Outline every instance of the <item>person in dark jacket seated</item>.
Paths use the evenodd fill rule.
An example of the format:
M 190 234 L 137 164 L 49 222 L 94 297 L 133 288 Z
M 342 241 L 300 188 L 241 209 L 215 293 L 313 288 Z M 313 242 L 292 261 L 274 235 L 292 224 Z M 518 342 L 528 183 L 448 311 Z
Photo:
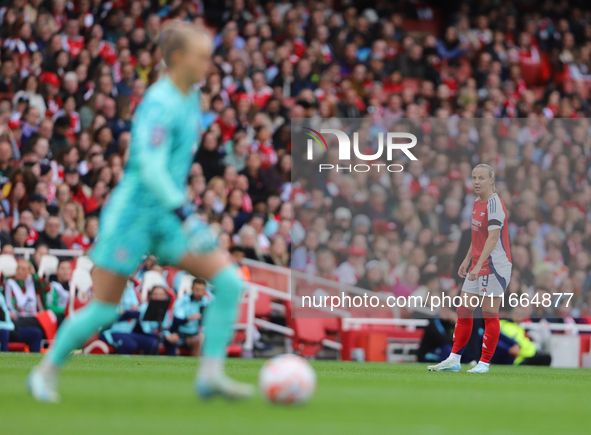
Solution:
M 206 292 L 206 281 L 200 277 L 193 280 L 191 292 L 180 296 L 175 302 L 173 309 L 173 320 L 170 328 L 170 332 L 165 332 L 166 337 L 165 344 L 168 355 L 176 355 L 176 347 L 183 347 L 188 348 L 192 356 L 199 356 L 202 343 L 204 339 L 204 332 L 201 327 L 201 320 L 205 309 L 209 304 L 211 300 L 211 296 Z
M 41 244 L 45 245 L 50 249 L 67 249 L 66 245 L 65 245 L 61 239 L 60 228 L 60 220 L 58 216 L 49 216 L 46 221 L 44 229 L 40 234 L 36 242 L 36 246 Z
M 117 349 L 118 354 L 134 354 L 139 351 L 144 354 L 149 355 L 154 355 L 158 353 L 159 342 L 158 338 L 159 328 L 160 325 L 155 321 L 147 321 L 143 320 L 149 303 L 145 302 L 138 307 L 137 310 L 130 309 L 122 312 L 118 322 L 111 326 L 111 328 L 102 332 L 98 337 Z M 164 287 L 156 285 L 149 292 L 148 300 L 167 300 L 169 297 Z M 162 323 L 163 328 L 169 323 L 168 312 Z
M 442 308 L 439 313 L 439 317 L 432 317 L 428 318 L 429 323 L 425 329 L 417 354 L 419 362 L 438 362 L 444 359 L 449 353 L 453 345 L 453 334 L 456 318 L 454 310 L 447 308 Z

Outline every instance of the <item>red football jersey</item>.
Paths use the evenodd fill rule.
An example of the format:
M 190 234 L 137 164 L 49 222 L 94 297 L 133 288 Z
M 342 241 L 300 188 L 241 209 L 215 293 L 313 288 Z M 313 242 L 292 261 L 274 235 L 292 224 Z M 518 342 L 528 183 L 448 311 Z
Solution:
M 488 258 L 484 263 L 478 276 L 493 274 L 506 278 L 510 277 L 512 265 L 508 233 L 508 220 L 505 205 L 496 192 L 484 204 L 480 199 L 476 199 L 473 209 L 471 224 L 472 252 L 472 265 L 470 271 L 474 267 L 480 258 L 490 230 L 500 229 L 501 233 L 496 245 Z

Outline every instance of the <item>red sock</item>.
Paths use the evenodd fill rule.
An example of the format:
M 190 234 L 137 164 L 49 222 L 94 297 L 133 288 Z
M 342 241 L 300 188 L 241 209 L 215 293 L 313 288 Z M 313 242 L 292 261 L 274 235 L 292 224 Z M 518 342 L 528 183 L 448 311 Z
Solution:
M 470 310 L 460 305 L 457 310 L 458 319 L 454 331 L 454 338 L 452 352 L 453 353 L 461 355 L 463 353 L 464 349 L 470 338 L 473 324 L 473 311 Z
M 480 360 L 480 362 L 489 363 L 493 356 L 496 349 L 500 333 L 500 325 L 498 313 L 491 313 L 483 312 L 483 316 L 485 325 L 485 332 L 483 338 L 482 354 Z

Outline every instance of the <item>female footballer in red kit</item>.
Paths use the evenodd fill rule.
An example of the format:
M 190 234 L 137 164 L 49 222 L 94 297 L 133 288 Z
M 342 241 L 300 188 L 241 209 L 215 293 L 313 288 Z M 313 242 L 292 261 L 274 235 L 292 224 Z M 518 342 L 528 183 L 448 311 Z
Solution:
M 505 205 L 496 191 L 493 168 L 485 164 L 479 164 L 472 170 L 472 183 L 477 197 L 474 203 L 471 221 L 471 244 L 467 254 L 458 271 L 459 276 L 466 279 L 462 287 L 461 304 L 457 309 L 458 320 L 455 327 L 452 351 L 448 358 L 436 365 L 427 367 L 429 371 L 444 371 L 459 372 L 461 368 L 460 361 L 463 351 L 471 336 L 473 321 L 473 312 L 477 306 L 476 299 L 481 303 L 485 327 L 481 358 L 477 365 L 467 372 L 476 373 L 488 373 L 490 361 L 495 351 L 500 333 L 499 310 L 504 292 L 510 281 L 512 265 L 508 233 L 508 220 Z M 471 261 L 471 269 L 467 270 Z

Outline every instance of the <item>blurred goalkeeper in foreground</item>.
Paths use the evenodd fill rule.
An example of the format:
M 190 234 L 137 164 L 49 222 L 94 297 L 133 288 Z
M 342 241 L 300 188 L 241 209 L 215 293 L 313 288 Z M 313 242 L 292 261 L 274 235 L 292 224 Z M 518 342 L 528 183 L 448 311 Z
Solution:
M 201 114 L 199 96 L 192 85 L 203 80 L 209 68 L 213 43 L 205 31 L 182 22 L 172 22 L 162 32 L 161 48 L 169 73 L 149 89 L 136 112 L 132 127 L 132 141 L 125 176 L 113 193 L 101 216 L 98 241 L 91 254 L 96 266 L 93 270 L 94 300 L 63 322 L 51 351 L 29 375 L 28 388 L 34 398 L 41 401 L 58 402 L 57 376 L 72 350 L 79 348 L 99 328 L 108 327 L 119 318 L 118 304 L 128 277 L 138 266 L 144 254 L 153 253 L 166 262 L 184 269 L 193 275 L 205 278 L 213 284 L 216 297 L 207 310 L 204 320 L 208 335 L 203 347 L 202 358 L 195 385 L 197 393 L 203 398 L 218 394 L 231 398 L 244 398 L 253 395 L 253 386 L 231 380 L 224 373 L 225 348 L 230 339 L 243 283 L 217 246 L 217 238 L 207 225 L 194 214 L 186 195 L 186 180 L 198 146 Z

